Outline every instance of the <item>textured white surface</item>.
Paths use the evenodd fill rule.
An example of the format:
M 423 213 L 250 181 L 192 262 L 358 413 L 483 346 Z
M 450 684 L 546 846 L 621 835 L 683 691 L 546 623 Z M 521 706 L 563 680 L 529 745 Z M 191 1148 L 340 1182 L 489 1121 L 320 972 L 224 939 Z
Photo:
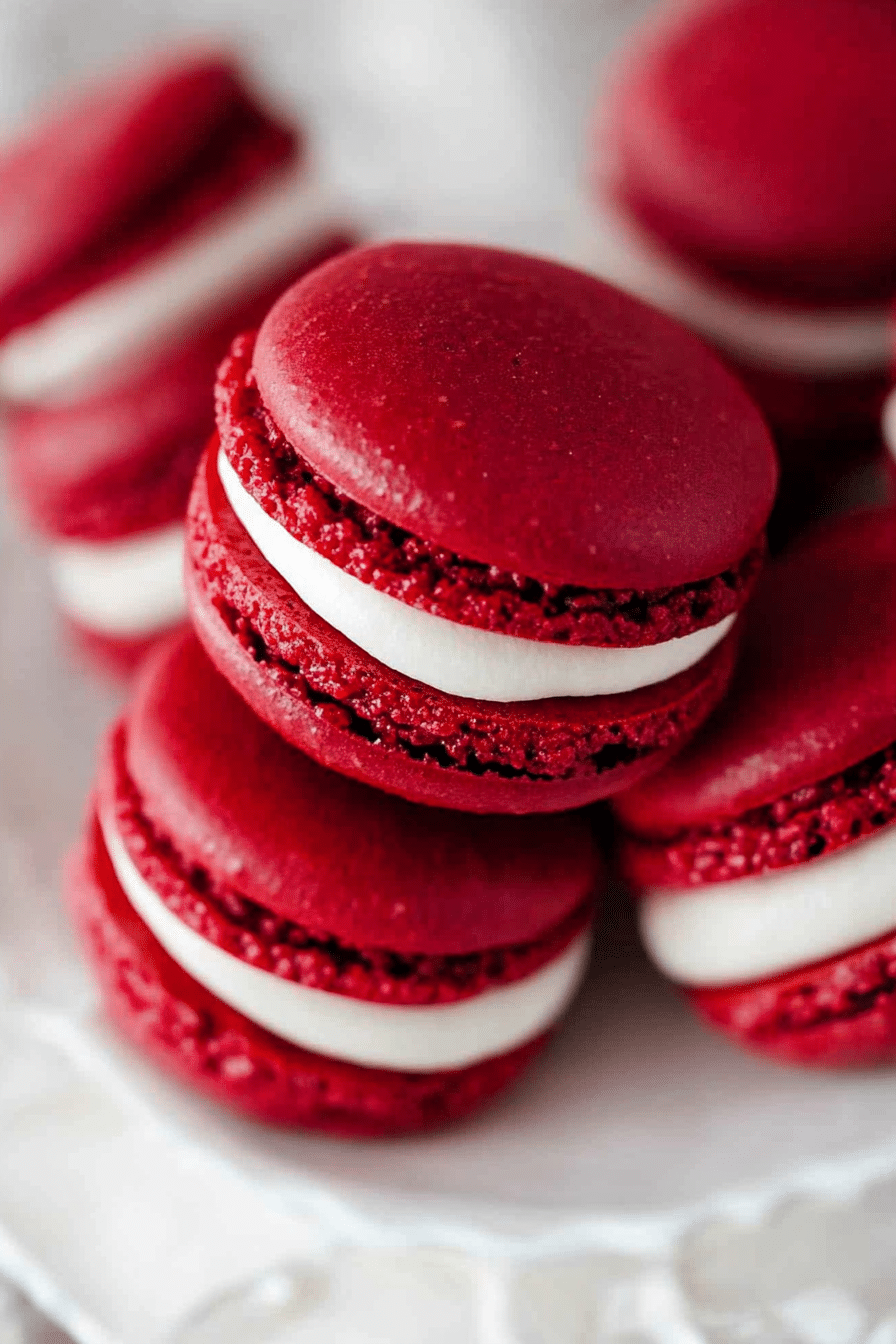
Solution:
M 348 1145 L 254 1130 L 167 1083 L 108 1038 L 90 1017 L 92 998 L 58 899 L 59 858 L 80 824 L 96 738 L 115 701 L 64 662 L 33 550 L 0 522 L 0 1003 L 0 1269 L 16 1277 L 83 1344 L 395 1344 L 483 1339 L 488 1344 L 703 1344 L 892 1344 L 896 1337 L 896 1154 L 891 1137 L 896 1081 L 887 1071 L 840 1078 L 791 1073 L 740 1056 L 698 1027 L 621 935 L 612 939 L 568 1030 L 521 1089 L 478 1120 L 449 1134 L 404 1144 Z M 620 0 L 296 0 L 288 7 L 270 0 L 118 1 L 8 0 L 0 12 L 0 117 L 8 124 L 61 78 L 105 64 L 162 31 L 249 30 L 253 58 L 291 104 L 299 89 L 316 128 L 324 167 L 380 232 L 477 237 L 558 252 L 576 192 L 584 126 L 601 53 L 641 5 Z M 0 1301 L 1 1344 L 59 1344 L 43 1325 Z
M 270 565 L 315 612 L 383 665 L 450 695 L 508 703 L 557 697 L 619 694 L 666 680 L 695 665 L 728 634 L 737 617 L 730 615 L 712 626 L 666 642 L 639 648 L 603 648 L 542 643 L 466 626 L 408 605 L 352 576 L 301 542 L 265 512 L 243 486 L 222 448 L 217 458 L 219 477 L 233 511 Z

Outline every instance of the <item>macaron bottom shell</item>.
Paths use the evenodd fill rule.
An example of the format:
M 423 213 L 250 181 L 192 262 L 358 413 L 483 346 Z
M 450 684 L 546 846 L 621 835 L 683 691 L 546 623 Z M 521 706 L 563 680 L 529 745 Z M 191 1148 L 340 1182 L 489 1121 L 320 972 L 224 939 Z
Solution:
M 896 1061 L 896 927 L 892 933 L 841 955 L 749 985 L 687 989 L 684 994 L 700 1018 L 744 1047 L 783 1064 L 835 1068 L 883 1065 Z
M 736 634 L 729 636 L 698 664 L 666 682 L 624 695 L 502 704 L 451 697 L 384 667 L 315 615 L 262 557 L 228 505 L 215 466 L 217 446 L 213 439 L 197 477 L 188 517 L 187 588 L 193 622 L 210 658 L 257 714 L 282 736 L 321 764 L 416 802 L 474 812 L 536 813 L 570 809 L 612 794 L 659 768 L 702 722 L 724 693 L 734 663 Z
M 66 893 L 72 916 L 98 980 L 107 1013 L 119 1030 L 167 1071 L 230 1108 L 271 1124 L 312 1129 L 349 1137 L 377 1137 L 435 1128 L 469 1114 L 515 1080 L 544 1046 L 547 1033 L 506 1054 L 459 1070 L 422 1074 L 363 1067 L 322 1056 L 283 1041 L 215 998 L 181 969 L 163 949 L 130 904 L 115 875 L 95 816 L 91 818 L 86 839 L 70 858 L 66 875 Z

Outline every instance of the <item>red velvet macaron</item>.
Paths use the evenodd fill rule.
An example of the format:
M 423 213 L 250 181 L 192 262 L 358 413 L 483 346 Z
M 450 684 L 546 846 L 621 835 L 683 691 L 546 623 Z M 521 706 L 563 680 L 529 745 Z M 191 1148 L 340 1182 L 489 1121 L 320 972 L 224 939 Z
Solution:
M 584 814 L 530 820 L 474 818 L 402 802 L 322 769 L 261 723 L 213 668 L 192 635 L 168 641 L 141 676 L 133 704 L 107 740 L 87 836 L 68 872 L 69 901 L 113 1018 L 128 1036 L 188 1083 L 261 1120 L 352 1134 L 383 1134 L 433 1126 L 471 1111 L 521 1073 L 561 1016 L 584 971 L 601 863 Z
M 786 505 L 793 509 L 879 446 L 878 417 L 888 375 L 887 303 L 896 290 L 896 11 L 889 0 L 696 0 L 659 10 L 635 36 L 603 113 L 594 158 L 592 197 L 595 213 L 585 247 L 597 272 L 679 317 L 712 341 L 738 370 L 776 432 L 783 459 Z
M 311 171 L 302 137 L 263 108 L 226 55 L 181 51 L 116 74 L 65 101 L 0 157 L 0 190 L 9 207 L 0 223 L 0 383 L 13 485 L 29 518 L 47 539 L 61 607 L 77 626 L 125 653 L 183 614 L 178 542 L 190 481 L 211 427 L 213 371 L 236 331 L 257 323 L 286 284 L 347 244 L 344 227 Z
M 896 513 L 884 510 L 848 515 L 819 527 L 765 572 L 746 620 L 742 656 L 729 696 L 689 746 L 663 772 L 613 801 L 624 834 L 619 844 L 623 873 L 640 895 L 642 924 L 649 952 L 682 985 L 699 1014 L 743 1044 L 784 1061 L 823 1065 L 863 1064 L 896 1057 Z
M 659 766 L 692 732 L 725 690 L 734 652 L 729 632 L 759 570 L 775 482 L 774 455 L 761 419 L 730 375 L 679 326 L 582 273 L 537 259 L 478 247 L 401 243 L 360 250 L 329 263 L 285 293 L 254 338 L 240 338 L 219 373 L 218 434 L 198 474 L 190 509 L 188 583 L 195 625 L 213 660 L 259 714 L 290 741 L 328 766 L 416 801 L 474 811 L 535 812 L 575 807 L 611 793 Z

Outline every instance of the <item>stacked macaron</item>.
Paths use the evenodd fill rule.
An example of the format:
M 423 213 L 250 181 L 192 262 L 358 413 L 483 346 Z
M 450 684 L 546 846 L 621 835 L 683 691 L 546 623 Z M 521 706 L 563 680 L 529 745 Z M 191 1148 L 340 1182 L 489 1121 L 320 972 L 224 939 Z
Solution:
M 0 159 L 0 190 L 7 205 L 0 223 L 0 386 L 12 480 L 27 514 L 49 543 L 50 564 L 61 609 L 83 635 L 118 660 L 129 661 L 148 639 L 183 617 L 182 571 L 183 515 L 195 464 L 212 426 L 211 384 L 215 367 L 236 332 L 259 321 L 283 286 L 348 243 L 331 201 L 311 170 L 302 137 L 260 106 L 227 56 L 192 51 L 159 58 L 100 83 L 60 106 Z
M 145 669 L 132 705 L 107 742 L 86 838 L 69 872 L 69 899 L 114 1019 L 152 1056 L 202 1090 L 261 1119 L 359 1134 L 409 1131 L 466 1114 L 517 1076 L 561 1017 L 584 972 L 601 869 L 589 815 L 578 807 L 655 771 L 688 739 L 724 693 L 736 654 L 738 618 L 760 570 L 776 475 L 773 449 L 757 411 L 717 360 L 675 324 L 588 276 L 544 261 L 476 247 L 394 243 L 344 254 L 301 279 L 274 305 L 258 332 L 237 337 L 217 379 L 218 430 L 198 471 L 189 512 L 188 587 L 197 633 L 170 640 Z
M 749 1047 L 792 1062 L 841 1065 L 896 1059 L 896 513 L 884 510 L 848 515 L 818 528 L 766 572 L 746 620 L 743 653 L 729 697 L 690 745 L 660 774 L 614 801 L 626 837 L 620 842 L 623 871 L 639 894 L 642 927 L 648 949 L 659 965 L 680 984 L 701 1016 Z
M 69 901 L 114 1019 L 148 1054 L 204 1092 L 259 1119 L 350 1134 L 383 1134 L 427 1127 L 464 1115 L 511 1081 L 535 1054 L 566 1007 L 585 970 L 599 861 L 585 816 L 476 818 L 402 802 L 322 769 L 261 723 L 213 668 L 192 635 L 175 636 L 148 662 L 129 711 L 108 738 L 85 842 L 69 872 Z
M 677 316 L 722 350 L 750 388 L 777 435 L 783 461 L 786 510 L 803 515 L 806 503 L 879 446 L 878 426 L 889 361 L 887 306 L 896 289 L 896 8 L 887 0 L 700 0 L 662 9 L 636 37 L 605 110 L 595 155 L 586 255 L 595 271 Z
M 218 432 L 198 472 L 188 520 L 188 586 L 195 626 L 213 661 L 263 719 L 321 764 L 415 801 L 478 812 L 543 812 L 579 806 L 617 791 L 657 768 L 685 741 L 724 693 L 736 648 L 735 624 L 761 564 L 776 475 L 773 449 L 761 419 L 737 383 L 699 342 L 661 315 L 580 272 L 534 258 L 470 246 L 405 243 L 362 249 L 335 259 L 298 283 L 275 304 L 257 335 L 240 337 L 220 370 L 217 394 Z

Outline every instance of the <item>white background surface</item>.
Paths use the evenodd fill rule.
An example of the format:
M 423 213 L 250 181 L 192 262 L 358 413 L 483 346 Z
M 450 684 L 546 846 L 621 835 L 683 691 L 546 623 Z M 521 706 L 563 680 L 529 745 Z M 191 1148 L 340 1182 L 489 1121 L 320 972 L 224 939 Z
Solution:
M 572 1026 L 530 1081 L 491 1114 L 442 1138 L 348 1147 L 306 1138 L 270 1137 L 209 1110 L 116 1054 L 90 1017 L 91 995 L 58 904 L 58 859 L 78 827 L 96 736 L 113 702 L 62 659 L 35 554 L 0 522 L 0 1001 L 0 1263 L 88 1344 L 157 1342 L 395 1344 L 483 1339 L 490 1344 L 588 1344 L 592 1341 L 803 1341 L 807 1344 L 896 1344 L 896 1081 L 886 1072 L 839 1079 L 788 1073 L 743 1058 L 700 1031 L 665 987 L 623 948 L 604 960 Z M 246 28 L 254 63 L 288 102 L 301 96 L 326 168 L 377 231 L 477 237 L 564 253 L 578 187 L 584 123 L 604 52 L 641 4 L 560 0 L 223 0 L 174 3 L 7 0 L 0 7 L 0 123 L 8 130 L 56 82 L 115 59 L 162 32 Z M 511 1293 L 502 1295 L 506 1262 L 472 1252 L 533 1247 L 519 1238 L 535 1229 L 563 1235 L 548 1263 L 522 1265 Z M 0 1344 L 58 1344 L 47 1328 L 0 1296 Z M 76 1032 L 64 1024 L 83 1008 Z
M 647 7 L 648 0 L 316 0 L 119 0 L 4 0 L 0 8 L 0 130 L 9 133 L 37 102 L 65 81 L 109 66 L 164 35 L 218 33 L 238 39 L 259 76 L 288 106 L 305 109 L 320 154 L 335 180 L 386 229 L 501 237 L 554 245 L 569 197 L 578 182 L 585 123 L 603 59 L 630 18 Z

